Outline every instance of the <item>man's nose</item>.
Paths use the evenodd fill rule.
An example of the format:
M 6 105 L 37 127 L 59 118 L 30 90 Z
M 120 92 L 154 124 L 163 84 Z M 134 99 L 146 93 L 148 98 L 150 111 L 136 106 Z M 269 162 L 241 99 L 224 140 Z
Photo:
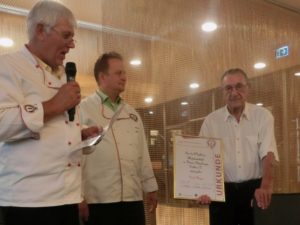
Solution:
M 236 87 L 234 85 L 232 88 L 231 94 L 236 95 L 238 92 Z
M 75 44 L 76 42 L 73 38 L 72 40 L 68 42 L 68 48 L 75 48 Z

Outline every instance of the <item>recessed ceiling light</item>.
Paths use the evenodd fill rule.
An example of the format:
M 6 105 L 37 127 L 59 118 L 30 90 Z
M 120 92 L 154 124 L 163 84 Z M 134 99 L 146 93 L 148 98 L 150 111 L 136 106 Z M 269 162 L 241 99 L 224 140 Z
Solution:
M 151 115 L 153 115 L 155 113 L 152 111 L 147 112 Z
M 262 69 L 266 67 L 266 64 L 262 62 L 258 62 L 260 63 L 256 63 L 254 66 L 254 68 L 258 69 Z
M 130 63 L 132 65 L 136 65 L 134 66 L 141 65 L 141 60 L 137 59 L 133 59 L 135 60 L 131 60 Z
M 260 103 L 256 103 L 257 106 L 263 106 L 263 103 L 259 102 Z
M 4 47 L 9 47 L 13 46 L 14 43 L 12 39 L 8 38 L 0 38 L 0 45 Z
M 213 22 L 207 22 L 203 24 L 202 25 L 201 27 L 203 31 L 207 32 L 211 32 L 217 29 L 217 24 Z
M 153 100 L 153 98 L 152 97 L 148 97 L 143 100 L 147 103 L 151 103 Z
M 197 83 L 192 83 L 188 86 L 192 89 L 195 89 L 199 87 L 199 84 Z
M 185 101 L 184 101 L 180 103 L 182 104 L 180 105 L 184 105 L 182 106 L 187 105 L 189 104 L 189 103 Z
M 300 72 L 297 72 L 293 75 L 297 76 L 300 76 Z

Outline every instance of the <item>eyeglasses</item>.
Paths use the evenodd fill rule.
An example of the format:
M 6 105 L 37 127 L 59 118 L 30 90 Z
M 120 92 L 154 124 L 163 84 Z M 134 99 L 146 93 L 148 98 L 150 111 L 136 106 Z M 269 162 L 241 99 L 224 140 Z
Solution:
M 66 43 L 76 43 L 76 40 L 74 38 L 74 34 L 71 32 L 62 32 L 57 30 L 56 28 L 52 27 L 51 26 L 51 30 L 55 31 L 55 33 L 61 37 L 64 41 Z
M 242 92 L 245 91 L 245 90 L 247 86 L 247 84 L 239 83 L 235 84 L 237 85 L 225 85 L 223 88 L 226 93 L 231 93 L 234 89 L 238 92 Z

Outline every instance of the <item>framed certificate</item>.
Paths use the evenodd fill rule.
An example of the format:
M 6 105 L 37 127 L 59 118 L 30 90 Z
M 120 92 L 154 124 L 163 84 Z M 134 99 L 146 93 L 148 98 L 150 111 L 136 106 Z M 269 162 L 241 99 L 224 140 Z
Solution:
M 220 139 L 197 137 L 185 137 L 177 135 L 174 138 L 174 198 L 183 199 L 195 199 L 203 195 L 208 195 L 212 201 L 225 201 L 224 182 L 223 161 L 223 157 L 221 141 Z

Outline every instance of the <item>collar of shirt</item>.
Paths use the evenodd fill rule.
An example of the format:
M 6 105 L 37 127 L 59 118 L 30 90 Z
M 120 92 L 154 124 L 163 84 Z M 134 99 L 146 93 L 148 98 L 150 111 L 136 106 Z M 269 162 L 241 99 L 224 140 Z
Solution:
M 112 102 L 112 101 L 105 93 L 100 90 L 98 90 L 96 91 L 99 97 L 100 97 L 103 104 L 108 107 L 114 111 L 116 111 L 118 108 L 122 100 L 120 96 L 118 96 L 115 102 Z
M 61 78 L 65 73 L 64 68 L 63 66 L 59 66 L 57 70 L 52 70 L 52 68 L 42 61 L 42 60 L 35 56 L 36 59 L 39 66 L 44 70 L 45 70 L 50 73 L 54 76 L 58 78 L 58 79 L 62 79 Z
M 246 101 L 245 106 L 245 107 L 242 113 L 241 118 L 246 118 L 244 119 L 250 120 L 249 113 L 249 105 Z M 235 118 L 234 117 L 229 111 L 227 107 L 227 104 L 224 108 L 224 112 L 225 116 L 224 117 L 224 121 L 228 121 L 230 117 L 231 118 Z

